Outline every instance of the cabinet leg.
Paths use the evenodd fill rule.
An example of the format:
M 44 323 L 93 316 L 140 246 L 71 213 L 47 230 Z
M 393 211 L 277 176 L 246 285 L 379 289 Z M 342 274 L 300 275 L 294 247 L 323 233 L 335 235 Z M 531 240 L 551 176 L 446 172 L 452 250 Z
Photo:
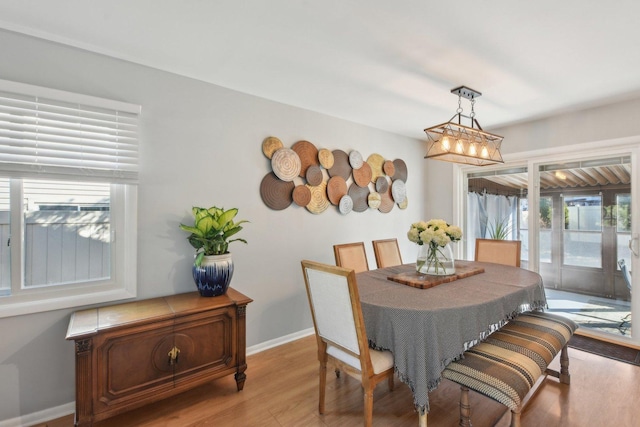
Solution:
M 235 375 L 235 379 L 237 384 L 237 390 L 239 391 L 243 390 L 244 385 L 246 378 L 246 374 L 243 372 L 245 371 L 247 366 L 245 365 L 240 367 Z

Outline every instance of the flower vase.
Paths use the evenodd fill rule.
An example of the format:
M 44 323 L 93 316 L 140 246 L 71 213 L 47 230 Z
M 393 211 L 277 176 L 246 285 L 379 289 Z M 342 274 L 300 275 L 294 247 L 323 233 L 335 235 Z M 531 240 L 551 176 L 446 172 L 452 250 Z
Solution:
M 219 255 L 204 256 L 200 265 L 198 266 L 194 264 L 192 268 L 193 277 L 201 296 L 206 297 L 212 297 L 225 294 L 229 286 L 234 270 L 232 258 L 230 253 Z
M 419 249 L 416 264 L 416 269 L 419 274 L 436 275 L 450 275 L 455 274 L 455 266 L 452 248 L 450 244 L 444 246 L 440 246 L 432 242 L 431 244 L 419 245 Z

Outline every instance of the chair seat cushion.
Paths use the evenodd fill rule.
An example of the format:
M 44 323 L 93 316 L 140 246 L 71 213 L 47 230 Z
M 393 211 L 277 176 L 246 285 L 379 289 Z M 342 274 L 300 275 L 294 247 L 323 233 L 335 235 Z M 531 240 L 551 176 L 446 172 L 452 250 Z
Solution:
M 369 349 L 370 357 L 374 374 L 379 374 L 393 367 L 394 365 L 393 354 L 389 351 L 380 351 L 372 349 Z M 359 358 L 335 346 L 329 345 L 327 347 L 327 354 L 360 371 L 361 367 Z

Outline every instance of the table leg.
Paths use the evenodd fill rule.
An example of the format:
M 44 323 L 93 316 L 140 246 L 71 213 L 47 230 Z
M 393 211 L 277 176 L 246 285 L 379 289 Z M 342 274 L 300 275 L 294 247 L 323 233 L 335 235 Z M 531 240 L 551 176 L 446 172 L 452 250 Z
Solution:
M 419 413 L 419 427 L 427 427 L 427 413 L 425 412 L 426 413 L 422 414 Z

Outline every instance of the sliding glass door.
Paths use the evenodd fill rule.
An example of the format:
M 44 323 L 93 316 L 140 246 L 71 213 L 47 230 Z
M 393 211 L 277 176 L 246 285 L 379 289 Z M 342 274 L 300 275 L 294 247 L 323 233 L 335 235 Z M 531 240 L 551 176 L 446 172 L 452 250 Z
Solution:
M 621 265 L 630 266 L 631 256 L 629 245 L 631 237 L 631 220 L 632 168 L 630 155 L 621 155 L 601 158 L 539 164 L 537 168 L 540 206 L 547 204 L 551 206 L 551 242 L 546 259 L 540 256 L 539 271 L 544 280 L 551 310 L 567 315 L 584 327 L 596 332 L 628 337 L 632 333 L 630 320 L 632 294 L 626 284 Z M 538 240 L 542 242 L 549 236 L 549 231 L 540 227 Z
M 638 219 L 632 215 L 634 194 L 638 191 L 633 184 L 637 147 L 621 147 L 600 152 L 576 150 L 581 155 L 566 153 L 551 155 L 528 156 L 527 160 L 506 161 L 504 165 L 490 168 L 460 167 L 465 205 L 465 259 L 473 259 L 476 238 L 500 238 L 522 240 L 522 266 L 540 273 L 543 278 L 550 310 L 573 318 L 589 334 L 606 336 L 613 340 L 640 342 L 640 328 L 633 334 L 633 311 L 640 322 L 640 312 L 632 300 L 633 269 L 638 266 Z M 503 226 L 505 234 L 496 233 Z

